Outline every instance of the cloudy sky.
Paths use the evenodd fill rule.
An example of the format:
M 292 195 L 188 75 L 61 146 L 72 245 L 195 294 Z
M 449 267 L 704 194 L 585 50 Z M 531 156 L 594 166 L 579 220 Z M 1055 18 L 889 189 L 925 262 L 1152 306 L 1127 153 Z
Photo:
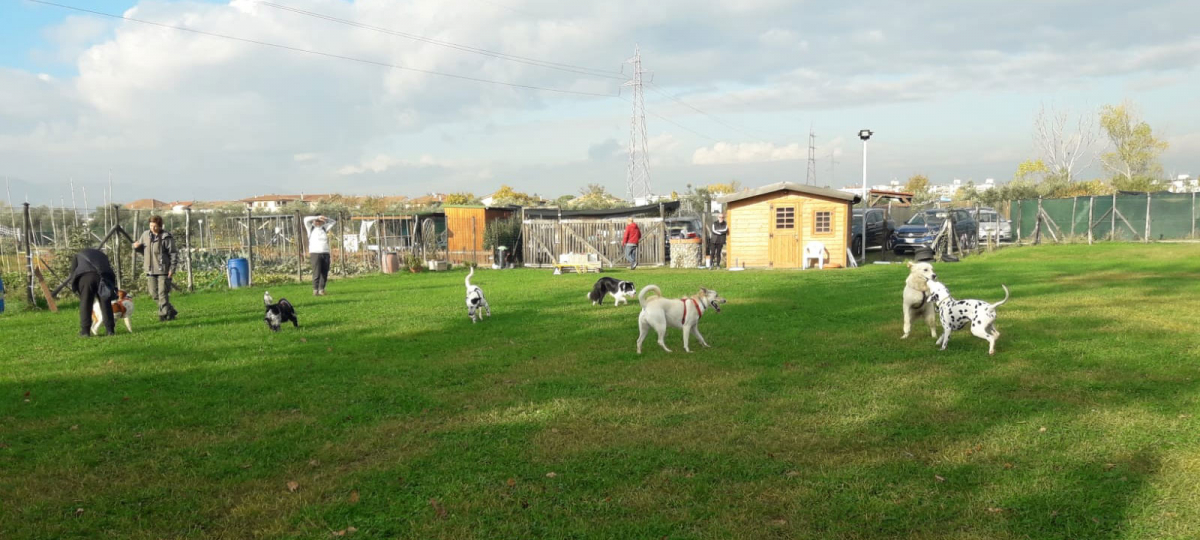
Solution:
M 12 180 L 13 199 L 42 203 L 69 197 L 68 181 L 88 186 L 92 202 L 111 174 L 117 199 L 232 199 L 273 192 L 419 195 L 431 191 L 489 193 L 502 183 L 551 197 L 597 182 L 624 195 L 631 111 L 630 90 L 620 88 L 632 68 L 622 65 L 638 45 L 654 81 L 645 88 L 652 187 L 661 194 L 693 184 L 738 180 L 747 185 L 805 179 L 809 127 L 816 132 L 818 184 L 840 187 L 861 181 L 860 127 L 875 130 L 868 156 L 870 181 L 877 184 L 923 172 L 940 184 L 955 178 L 1008 180 L 1019 162 L 1034 155 L 1031 123 L 1041 104 L 1088 114 L 1101 105 L 1131 99 L 1171 149 L 1162 159 L 1167 172 L 1200 174 L 1200 5 L 1193 0 L 897 1 L 820 2 L 813 0 L 596 0 L 344 0 L 212 1 L 54 0 L 58 3 L 140 20 L 282 46 L 275 47 L 85 13 L 25 0 L 5 0 L 0 7 L 0 175 Z

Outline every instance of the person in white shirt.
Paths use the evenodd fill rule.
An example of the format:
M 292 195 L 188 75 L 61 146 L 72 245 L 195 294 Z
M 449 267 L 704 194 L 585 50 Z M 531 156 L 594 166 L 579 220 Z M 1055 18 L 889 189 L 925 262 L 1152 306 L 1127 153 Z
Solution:
M 328 233 L 337 222 L 321 215 L 319 216 L 309 216 L 304 218 L 304 224 L 309 236 L 309 250 L 313 273 L 313 296 L 324 296 L 327 279 L 330 268 L 330 251 Z

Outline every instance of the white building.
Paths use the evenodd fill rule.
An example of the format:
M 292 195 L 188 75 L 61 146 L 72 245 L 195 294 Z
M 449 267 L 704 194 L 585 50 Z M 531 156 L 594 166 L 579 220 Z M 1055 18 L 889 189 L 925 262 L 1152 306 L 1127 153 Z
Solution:
M 1172 181 L 1167 190 L 1174 193 L 1193 193 L 1200 192 L 1200 179 L 1192 178 L 1187 174 L 1182 174 L 1177 176 L 1176 180 Z

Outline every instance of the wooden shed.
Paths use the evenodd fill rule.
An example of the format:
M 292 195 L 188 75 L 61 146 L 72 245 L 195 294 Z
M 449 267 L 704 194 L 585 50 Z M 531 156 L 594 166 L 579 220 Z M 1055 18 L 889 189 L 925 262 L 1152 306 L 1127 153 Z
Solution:
M 443 205 L 446 220 L 448 260 L 452 263 L 472 262 L 479 264 L 491 264 L 491 251 L 484 248 L 484 234 L 487 223 L 499 219 L 507 218 L 513 215 L 515 207 L 491 207 L 471 205 Z
M 766 268 L 802 268 L 802 254 L 805 244 L 811 241 L 821 241 L 827 250 L 826 267 L 846 267 L 847 253 L 850 242 L 852 206 L 859 201 L 859 196 L 836 190 L 786 182 L 780 182 L 718 198 L 725 206 L 729 230 L 727 241 L 727 261 L 730 266 Z

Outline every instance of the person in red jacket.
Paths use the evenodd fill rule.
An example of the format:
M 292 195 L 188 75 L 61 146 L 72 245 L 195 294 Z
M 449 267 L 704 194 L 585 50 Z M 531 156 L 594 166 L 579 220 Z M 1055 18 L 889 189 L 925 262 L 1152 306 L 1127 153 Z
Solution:
M 638 258 L 638 244 L 641 238 L 641 232 L 639 228 L 632 217 L 630 217 L 623 236 L 622 242 L 625 248 L 625 255 L 630 265 L 631 270 L 636 269 Z

